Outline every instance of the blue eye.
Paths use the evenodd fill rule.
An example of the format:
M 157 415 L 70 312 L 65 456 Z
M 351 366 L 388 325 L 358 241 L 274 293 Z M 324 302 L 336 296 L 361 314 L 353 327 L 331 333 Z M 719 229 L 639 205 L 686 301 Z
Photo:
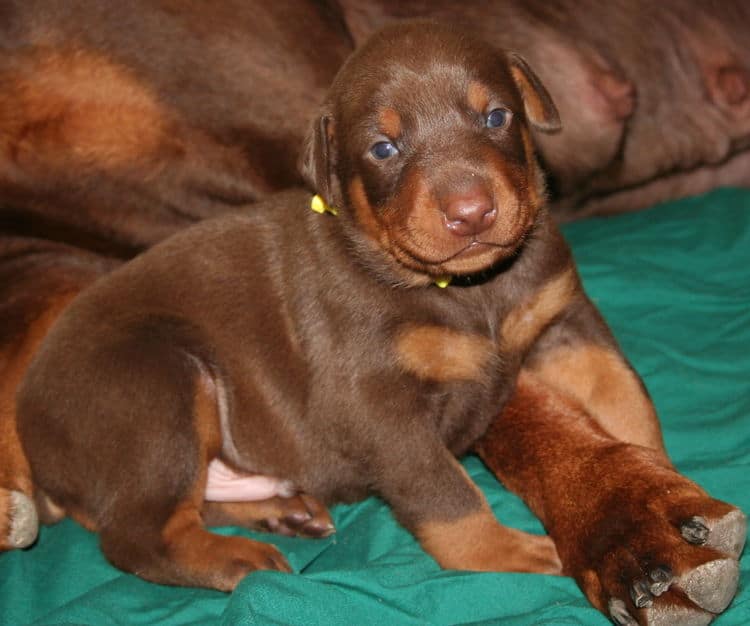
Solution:
M 380 160 L 384 160 L 398 154 L 399 151 L 393 143 L 385 141 L 375 143 L 371 148 L 370 152 L 375 159 Z
M 502 127 L 506 125 L 509 119 L 510 115 L 506 109 L 502 109 L 498 108 L 493 110 L 488 114 L 486 118 L 485 123 L 488 128 L 497 128 Z

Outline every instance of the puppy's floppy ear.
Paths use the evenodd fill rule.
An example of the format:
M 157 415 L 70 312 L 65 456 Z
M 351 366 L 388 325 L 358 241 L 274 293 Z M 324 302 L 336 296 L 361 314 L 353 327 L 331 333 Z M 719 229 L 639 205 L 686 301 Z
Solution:
M 328 205 L 334 207 L 340 206 L 340 193 L 335 171 L 334 121 L 331 113 L 323 111 L 312 123 L 304 144 L 298 164 L 298 168 L 307 185 L 325 200 Z
M 524 58 L 516 53 L 510 52 L 506 55 L 510 65 L 510 70 L 514 80 L 523 98 L 525 111 L 527 118 L 533 127 L 544 132 L 550 133 L 559 131 L 562 127 L 558 111 L 550 95 L 540 80 L 527 63 Z

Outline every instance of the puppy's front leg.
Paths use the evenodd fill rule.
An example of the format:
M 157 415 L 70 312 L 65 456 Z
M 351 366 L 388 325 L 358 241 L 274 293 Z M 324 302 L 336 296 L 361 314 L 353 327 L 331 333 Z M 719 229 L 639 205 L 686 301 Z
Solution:
M 435 441 L 429 451 L 425 451 L 425 438 L 421 438 L 419 445 L 413 445 L 408 453 L 394 456 L 392 450 L 389 461 L 379 468 L 377 489 L 391 505 L 397 518 L 416 536 L 425 550 L 444 568 L 478 571 L 560 573 L 561 565 L 553 542 L 549 537 L 533 535 L 503 526 L 494 516 L 484 496 L 452 454 L 440 443 Z

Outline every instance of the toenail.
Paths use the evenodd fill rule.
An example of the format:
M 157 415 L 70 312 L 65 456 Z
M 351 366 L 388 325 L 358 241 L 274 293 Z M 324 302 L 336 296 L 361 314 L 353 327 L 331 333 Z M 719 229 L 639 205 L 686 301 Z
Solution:
M 284 519 L 289 523 L 295 525 L 301 525 L 308 521 L 308 520 L 312 519 L 312 515 L 308 512 L 295 512 L 287 515 Z
M 640 579 L 635 581 L 631 587 L 630 592 L 631 598 L 634 604 L 638 608 L 645 608 L 651 606 L 653 603 L 653 597 L 650 591 L 648 582 L 644 579 Z
M 650 592 L 655 596 L 659 596 L 669 589 L 674 579 L 674 577 L 670 568 L 666 566 L 661 566 L 649 571 L 649 577 L 650 581 L 649 588 Z
M 637 626 L 637 622 L 633 618 L 628 611 L 625 602 L 616 598 L 611 598 L 608 603 L 608 608 L 610 616 L 614 622 L 620 626 Z
M 693 516 L 682 523 L 680 528 L 682 537 L 690 543 L 697 545 L 704 545 L 709 535 L 709 529 L 704 518 L 697 516 Z

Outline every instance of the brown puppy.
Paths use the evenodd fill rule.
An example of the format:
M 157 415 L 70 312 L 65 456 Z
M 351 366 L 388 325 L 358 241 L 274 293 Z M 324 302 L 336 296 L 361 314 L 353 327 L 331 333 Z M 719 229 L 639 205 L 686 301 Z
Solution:
M 476 443 L 501 405 L 511 401 L 480 449 L 485 459 L 528 501 L 561 540 L 566 571 L 576 576 L 597 606 L 611 609 L 621 620 L 668 588 L 684 589 L 697 610 L 722 611 L 733 595 L 744 530 L 742 513 L 715 502 L 668 467 L 651 403 L 595 309 L 582 292 L 568 250 L 547 215 L 527 123 L 547 132 L 559 127 L 556 111 L 543 87 L 519 56 L 502 53 L 461 33 L 427 22 L 390 27 L 374 38 L 344 66 L 312 131 L 303 166 L 304 174 L 338 215 L 316 215 L 308 210 L 309 195 L 295 192 L 271 200 L 249 216 L 210 221 L 177 235 L 100 281 L 73 303 L 50 334 L 30 368 L 19 397 L 19 428 L 36 484 L 55 505 L 100 531 L 104 551 L 115 564 L 153 580 L 230 589 L 254 567 L 287 567 L 274 548 L 246 540 L 214 536 L 203 530 L 202 497 L 208 461 L 218 456 L 241 469 L 275 475 L 328 502 L 358 498 L 371 490 L 379 493 L 443 566 L 473 569 L 555 572 L 561 568 L 553 544 L 500 526 L 454 457 Z M 673 573 L 652 566 L 657 581 L 630 586 L 633 557 L 585 547 L 594 534 L 610 541 L 598 503 L 620 488 L 606 460 L 621 452 L 640 480 L 658 485 L 666 471 L 675 487 L 663 514 L 684 519 L 706 513 L 705 522 L 677 523 L 685 537 Z M 661 542 L 659 554 L 672 564 L 666 535 L 650 535 L 649 549 Z M 626 501 L 629 513 L 649 504 L 635 490 Z M 591 442 L 585 467 L 577 438 Z M 627 518 L 637 539 L 639 518 Z M 591 466 L 597 479 L 584 481 Z
M 360 498 L 372 490 L 384 496 L 400 519 L 443 566 L 471 569 L 560 572 L 553 542 L 502 527 L 454 457 L 476 441 L 511 391 L 519 362 L 539 331 L 573 302 L 585 301 L 565 246 L 543 210 L 543 193 L 526 122 L 552 130 L 560 125 L 552 101 L 523 60 L 434 25 L 419 23 L 383 31 L 344 65 L 310 140 L 303 170 L 339 216 L 313 214 L 308 192 L 285 193 L 244 216 L 208 221 L 171 238 L 99 281 L 70 305 L 39 350 L 18 396 L 18 426 L 36 484 L 53 504 L 100 532 L 103 550 L 114 564 L 155 581 L 230 589 L 251 569 L 288 566 L 272 546 L 205 532 L 201 512 L 207 462 L 218 456 L 240 469 L 279 476 L 328 502 Z M 444 290 L 433 284 L 452 275 L 455 284 Z

